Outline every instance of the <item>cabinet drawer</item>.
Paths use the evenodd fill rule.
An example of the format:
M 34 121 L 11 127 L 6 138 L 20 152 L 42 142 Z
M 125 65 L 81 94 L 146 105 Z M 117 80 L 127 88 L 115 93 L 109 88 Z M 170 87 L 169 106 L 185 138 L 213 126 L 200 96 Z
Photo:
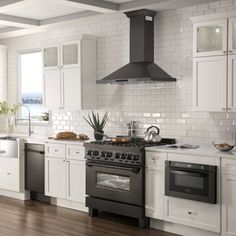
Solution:
M 172 222 L 190 226 L 211 231 L 216 232 L 220 232 L 220 207 L 219 205 L 203 203 L 181 199 L 169 197 L 165 197 L 165 211 L 164 220 Z
M 65 145 L 63 144 L 46 144 L 45 149 L 46 147 L 46 156 L 52 157 L 65 158 Z
M 146 152 L 146 166 L 151 166 L 149 167 L 156 166 L 163 166 L 165 162 L 165 161 L 167 158 L 167 153 L 150 152 Z
M 231 174 L 236 175 L 236 160 L 224 159 L 222 159 L 222 172 L 226 174 Z
M 84 160 L 85 156 L 85 148 L 83 146 L 75 145 L 68 145 L 66 146 L 67 152 L 67 158 L 69 159 Z

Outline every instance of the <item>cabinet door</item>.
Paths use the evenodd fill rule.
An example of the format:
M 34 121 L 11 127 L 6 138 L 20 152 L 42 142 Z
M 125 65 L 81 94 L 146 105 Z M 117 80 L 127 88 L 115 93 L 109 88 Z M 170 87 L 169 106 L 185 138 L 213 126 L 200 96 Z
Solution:
M 164 167 L 160 166 L 158 167 L 147 167 L 146 170 L 146 204 L 145 208 L 146 214 L 149 217 L 157 219 L 163 219 L 164 203 Z
M 55 158 L 46 158 L 45 161 L 45 195 L 64 199 L 66 198 L 66 164 L 65 159 Z
M 67 199 L 70 200 L 82 203 L 85 203 L 85 161 L 75 161 L 71 160 L 67 162 L 67 178 L 68 176 L 67 185 Z
M 210 112 L 225 111 L 226 109 L 227 95 L 226 91 L 227 91 L 227 56 L 218 56 L 216 57 L 211 57 L 195 58 L 193 64 L 193 100 L 194 104 L 193 106 L 196 111 L 206 111 Z
M 17 158 L 1 158 L 0 161 L 0 188 L 2 189 L 19 192 L 20 190 L 20 185 L 19 166 L 19 159 Z
M 59 65 L 59 46 L 57 45 L 52 45 L 54 46 L 44 47 L 43 50 L 43 63 L 44 69 L 58 69 Z
M 222 226 L 223 236 L 236 236 L 236 221 L 235 217 L 236 209 L 236 175 L 231 175 L 223 174 L 222 185 Z
M 76 110 L 80 110 L 81 108 L 81 95 L 82 97 L 81 88 L 81 81 L 80 68 L 68 68 L 62 70 L 63 91 L 63 106 L 65 110 L 71 110 L 69 111 Z
M 80 41 L 71 41 L 73 42 L 63 43 L 61 46 L 61 64 L 63 68 L 67 68 L 78 67 L 80 66 Z
M 7 47 L 2 45 L 0 45 L 0 77 L 0 102 L 6 101 L 7 99 Z
M 44 106 L 48 108 L 49 109 L 61 109 L 61 73 L 59 69 L 55 70 L 45 70 L 44 73 Z
M 236 111 L 236 55 L 232 55 L 228 56 L 228 109 L 234 111 Z
M 193 31 L 193 55 L 196 57 L 202 56 L 206 56 L 223 55 L 227 53 L 227 19 L 223 20 L 222 20 L 203 22 L 194 24 Z
M 236 54 L 236 17 L 232 18 L 229 18 L 229 22 L 228 39 L 228 53 L 231 54 Z

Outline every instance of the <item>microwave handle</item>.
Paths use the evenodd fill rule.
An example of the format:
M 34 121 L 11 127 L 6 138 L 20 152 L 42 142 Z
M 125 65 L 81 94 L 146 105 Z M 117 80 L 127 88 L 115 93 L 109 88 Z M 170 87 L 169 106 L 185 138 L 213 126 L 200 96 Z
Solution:
M 199 172 L 197 173 L 193 171 L 187 170 L 174 169 L 170 169 L 170 173 L 173 174 L 175 174 L 187 176 L 191 176 L 198 177 L 205 176 L 208 174 L 206 173 L 202 173 L 204 172 L 199 173 Z
M 102 167 L 109 168 L 118 169 L 132 171 L 134 173 L 139 173 L 140 171 L 140 167 L 134 167 L 128 168 L 130 167 L 115 166 L 109 167 L 111 166 L 105 165 L 94 163 L 86 163 L 87 168 L 88 167 L 94 167 L 92 166 Z

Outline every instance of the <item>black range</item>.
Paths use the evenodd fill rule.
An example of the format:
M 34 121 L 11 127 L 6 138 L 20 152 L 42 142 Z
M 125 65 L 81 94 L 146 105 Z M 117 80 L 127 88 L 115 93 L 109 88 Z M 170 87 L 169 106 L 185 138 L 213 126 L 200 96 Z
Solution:
M 89 212 L 90 216 L 94 216 L 98 215 L 99 211 L 106 211 L 139 219 L 139 227 L 148 227 L 148 220 L 145 216 L 145 147 L 156 145 L 174 144 L 176 139 L 162 139 L 160 143 L 156 144 L 152 144 L 146 143 L 142 138 L 135 138 L 127 143 L 115 143 L 111 141 L 97 141 L 84 144 L 86 153 L 86 202 L 86 206 L 89 207 Z

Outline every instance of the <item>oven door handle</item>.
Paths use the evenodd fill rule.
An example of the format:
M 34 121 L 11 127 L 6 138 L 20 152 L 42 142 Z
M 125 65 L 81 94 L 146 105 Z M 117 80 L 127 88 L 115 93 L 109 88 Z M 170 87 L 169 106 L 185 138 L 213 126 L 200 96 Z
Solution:
M 195 176 L 193 177 L 198 176 L 196 177 L 206 176 L 207 174 L 202 172 L 200 173 L 201 172 L 196 172 L 188 170 L 182 170 L 174 169 L 170 169 L 170 173 L 173 174 L 175 174 L 187 176 Z
M 94 163 L 86 163 L 86 166 L 89 167 L 94 167 L 92 166 L 107 168 L 118 169 L 132 171 L 134 173 L 139 173 L 141 169 L 140 167 L 131 167 L 115 166 L 105 165 Z

